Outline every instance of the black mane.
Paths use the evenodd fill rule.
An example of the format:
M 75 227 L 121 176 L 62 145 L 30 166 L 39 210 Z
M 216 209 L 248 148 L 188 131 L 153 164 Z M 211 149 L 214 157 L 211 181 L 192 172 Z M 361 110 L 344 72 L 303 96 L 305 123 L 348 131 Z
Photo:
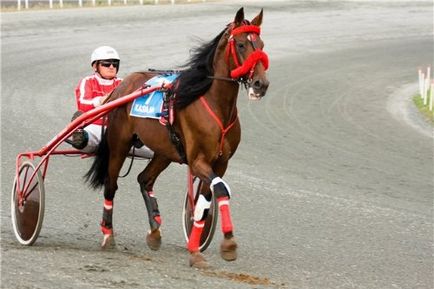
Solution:
M 192 54 L 189 60 L 181 67 L 184 68 L 177 79 L 177 83 L 175 87 L 176 101 L 176 108 L 181 109 L 187 106 L 199 97 L 203 95 L 210 87 L 212 83 L 212 79 L 207 76 L 214 76 L 213 61 L 217 46 L 222 36 L 226 29 L 222 31 L 212 40 L 197 47 L 192 50 Z

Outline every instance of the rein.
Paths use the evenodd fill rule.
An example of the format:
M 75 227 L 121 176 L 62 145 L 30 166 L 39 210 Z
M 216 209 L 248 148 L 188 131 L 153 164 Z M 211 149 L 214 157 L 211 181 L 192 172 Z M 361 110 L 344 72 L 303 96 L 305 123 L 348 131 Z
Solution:
M 218 80 L 224 81 L 233 82 L 240 84 L 241 84 L 247 89 L 248 89 L 250 81 L 249 80 L 244 78 L 245 77 L 241 77 L 237 79 L 226 77 L 212 76 L 208 76 L 208 78 Z
M 231 78 L 226 77 L 212 76 L 207 76 L 208 78 L 213 79 L 226 81 L 235 82 L 239 82 L 239 80 Z

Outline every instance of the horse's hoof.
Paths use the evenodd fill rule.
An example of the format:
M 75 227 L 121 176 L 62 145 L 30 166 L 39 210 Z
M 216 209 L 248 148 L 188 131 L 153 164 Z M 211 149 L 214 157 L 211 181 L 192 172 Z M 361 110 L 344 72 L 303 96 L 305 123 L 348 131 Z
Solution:
M 220 253 L 222 258 L 227 261 L 233 261 L 237 259 L 237 244 L 234 239 L 235 238 L 230 238 L 228 239 L 224 238 L 220 246 Z
M 159 229 L 156 229 L 156 230 L 148 232 L 148 233 L 146 237 L 146 242 L 148 246 L 151 250 L 159 250 L 160 247 L 162 242 L 161 239 L 161 233 Z
M 199 269 L 205 269 L 209 267 L 208 263 L 204 257 L 200 252 L 194 252 L 190 254 L 190 256 L 189 263 L 191 267 Z
M 101 248 L 105 250 L 108 249 L 112 249 L 116 246 L 113 234 L 105 234 L 103 238 L 103 240 L 101 244 Z

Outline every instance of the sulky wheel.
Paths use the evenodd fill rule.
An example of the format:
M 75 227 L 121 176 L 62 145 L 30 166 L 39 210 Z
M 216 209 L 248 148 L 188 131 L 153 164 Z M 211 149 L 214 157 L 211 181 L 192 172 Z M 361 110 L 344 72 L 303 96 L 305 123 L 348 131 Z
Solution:
M 202 234 L 199 248 L 201 252 L 207 249 L 212 240 L 217 225 L 218 217 L 218 208 L 215 201 L 215 197 L 213 195 L 212 199 L 211 204 Z M 189 194 L 188 189 L 185 197 L 182 215 L 183 228 L 185 239 L 188 243 L 190 233 L 193 225 L 194 207 L 192 207 Z M 192 196 L 194 199 L 194 203 L 196 203 L 198 199 L 199 193 L 202 188 L 203 183 L 197 177 L 193 177 L 193 189 Z
M 12 190 L 11 201 L 11 213 L 14 232 L 17 239 L 22 245 L 32 245 L 38 237 L 42 225 L 44 214 L 45 197 L 44 182 L 40 171 L 38 170 L 35 174 L 35 167 L 30 161 L 25 161 L 20 167 L 18 176 L 20 189 L 19 187 L 18 189 L 17 176 L 15 178 Z M 22 193 L 22 198 L 20 195 L 20 190 Z

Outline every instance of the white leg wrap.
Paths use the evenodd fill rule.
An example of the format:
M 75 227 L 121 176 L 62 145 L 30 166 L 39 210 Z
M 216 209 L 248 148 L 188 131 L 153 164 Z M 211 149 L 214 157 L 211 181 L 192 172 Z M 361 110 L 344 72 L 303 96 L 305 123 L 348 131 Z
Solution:
M 214 186 L 219 183 L 223 183 L 223 184 L 225 187 L 229 195 L 230 198 L 232 195 L 229 185 L 219 177 L 215 177 L 212 181 L 210 185 L 210 188 L 213 193 L 214 193 Z
M 203 195 L 199 195 L 199 197 L 197 203 L 195 207 L 194 216 L 194 221 L 198 222 L 201 221 L 204 216 L 205 210 L 210 208 L 211 204 L 211 201 L 207 201 L 205 197 Z
M 224 205 L 229 205 L 229 200 L 221 200 L 223 201 L 219 201 L 218 204 L 219 208 Z

